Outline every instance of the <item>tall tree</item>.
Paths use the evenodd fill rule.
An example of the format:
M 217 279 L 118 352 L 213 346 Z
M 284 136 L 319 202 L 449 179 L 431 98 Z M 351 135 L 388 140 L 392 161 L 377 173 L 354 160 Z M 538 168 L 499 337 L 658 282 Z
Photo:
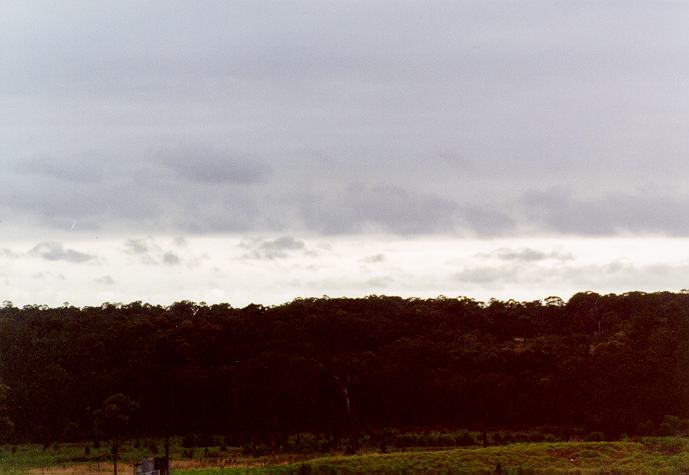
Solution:
M 121 442 L 128 432 L 132 415 L 138 410 L 138 403 L 122 393 L 118 393 L 107 398 L 103 403 L 102 408 L 95 411 L 96 432 L 110 439 L 113 462 L 114 475 L 117 475 L 117 464 Z

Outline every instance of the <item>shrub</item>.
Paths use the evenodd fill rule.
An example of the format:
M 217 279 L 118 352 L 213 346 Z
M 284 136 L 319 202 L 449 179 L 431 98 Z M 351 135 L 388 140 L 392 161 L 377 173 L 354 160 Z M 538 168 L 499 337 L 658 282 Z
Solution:
M 148 445 L 148 449 L 152 454 L 157 455 L 159 452 L 158 447 L 155 441 L 151 440 Z
M 605 437 L 603 433 L 599 431 L 593 431 L 595 432 L 591 432 L 585 436 L 584 441 L 587 442 L 597 442 L 602 441 L 606 438 Z
M 198 439 L 196 435 L 192 434 L 187 434 L 183 436 L 181 445 L 186 448 L 190 448 L 199 446 L 198 445 Z
M 476 445 L 476 442 L 469 432 L 463 430 L 457 440 L 457 445 L 462 446 L 467 446 Z
M 67 442 L 76 442 L 79 438 L 80 434 L 79 425 L 74 422 L 69 422 L 65 427 L 62 435 L 62 439 Z
M 257 457 L 260 456 L 269 455 L 271 452 L 271 447 L 265 444 L 257 444 L 254 448 L 253 453 L 252 455 Z
M 208 447 L 213 446 L 220 445 L 220 443 L 215 436 L 208 434 L 201 434 L 196 436 L 196 447 Z
M 638 429 L 639 434 L 642 435 L 650 435 L 654 434 L 655 430 L 655 426 L 653 422 L 649 420 L 647 421 L 639 424 Z
M 667 436 L 676 435 L 680 432 L 681 421 L 679 417 L 670 415 L 665 415 L 661 423 L 658 428 L 658 434 L 663 436 Z
M 303 463 L 299 465 L 297 470 L 297 474 L 302 475 L 311 475 L 312 471 L 311 466 L 308 464 Z
M 331 449 L 331 443 L 326 437 L 322 436 L 321 436 L 318 442 L 318 448 L 320 452 L 329 452 Z
M 241 447 L 246 437 L 241 434 L 231 434 L 224 436 L 222 442 L 225 446 L 232 447 Z
M 311 433 L 300 433 L 289 436 L 285 444 L 285 449 L 290 452 L 305 454 L 314 453 L 320 451 L 321 444 L 323 438 Z
M 183 458 L 192 459 L 194 456 L 194 450 L 192 449 L 183 449 L 181 452 L 181 457 Z

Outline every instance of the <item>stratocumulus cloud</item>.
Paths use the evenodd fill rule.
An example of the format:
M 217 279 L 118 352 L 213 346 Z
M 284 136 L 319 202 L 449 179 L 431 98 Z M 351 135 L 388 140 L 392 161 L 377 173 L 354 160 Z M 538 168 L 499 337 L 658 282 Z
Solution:
M 72 263 L 81 263 L 93 260 L 96 256 L 68 248 L 66 248 L 61 242 L 48 241 L 37 244 L 27 253 L 32 256 L 37 256 L 49 261 L 64 261 Z
M 130 233 L 307 232 L 338 234 L 385 232 L 403 235 L 451 233 L 490 236 L 536 233 L 612 235 L 630 233 L 689 235 L 684 218 L 689 209 L 681 178 L 688 170 L 689 98 L 684 85 L 689 77 L 686 46 L 689 34 L 682 21 L 689 7 L 676 1 L 659 4 L 552 3 L 543 0 L 517 6 L 490 2 L 466 2 L 392 5 L 374 1 L 365 5 L 303 1 L 298 9 L 276 1 L 267 9 L 251 3 L 206 2 L 203 8 L 191 8 L 184 2 L 109 3 L 105 9 L 62 2 L 49 5 L 26 2 L 3 5 L 0 50 L 11 74 L 0 75 L 6 114 L 0 134 L 3 144 L 0 201 L 5 222 L 57 230 L 69 228 L 78 218 L 80 229 Z
M 34 303 L 36 298 L 58 303 L 83 299 L 192 299 L 278 302 L 295 296 L 379 292 L 426 296 L 441 293 L 518 297 L 583 290 L 684 288 L 685 257 L 668 262 L 667 248 L 684 257 L 680 246 L 689 235 L 689 197 L 685 183 L 689 168 L 689 53 L 688 4 L 681 2 L 485 2 L 357 2 L 304 0 L 297 3 L 207 0 L 201 6 L 183 1 L 40 2 L 28 1 L 0 3 L 0 87 L 3 113 L 0 117 L 0 229 L 2 236 L 0 288 L 18 302 Z

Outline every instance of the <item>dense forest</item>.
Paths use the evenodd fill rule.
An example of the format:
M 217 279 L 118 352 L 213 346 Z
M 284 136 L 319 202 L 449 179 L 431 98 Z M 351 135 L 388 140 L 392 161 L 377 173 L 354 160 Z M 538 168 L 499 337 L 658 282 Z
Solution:
M 555 297 L 533 302 L 499 301 L 481 302 L 466 298 L 405 299 L 393 297 L 299 299 L 281 306 L 234 308 L 227 304 L 209 305 L 183 301 L 163 308 L 138 302 L 85 308 L 32 306 L 17 308 L 7 301 L 0 311 L 0 422 L 6 439 L 37 441 L 94 438 L 94 413 L 112 394 L 125 393 L 139 404 L 130 430 L 136 435 L 191 434 L 223 434 L 242 444 L 249 440 L 275 444 L 296 432 L 312 432 L 332 440 L 386 428 L 402 430 L 434 429 L 438 430 L 552 427 L 565 431 L 602 431 L 609 437 L 662 432 L 664 416 L 689 417 L 689 293 L 635 293 L 603 295 L 588 292 L 574 295 L 567 303 Z

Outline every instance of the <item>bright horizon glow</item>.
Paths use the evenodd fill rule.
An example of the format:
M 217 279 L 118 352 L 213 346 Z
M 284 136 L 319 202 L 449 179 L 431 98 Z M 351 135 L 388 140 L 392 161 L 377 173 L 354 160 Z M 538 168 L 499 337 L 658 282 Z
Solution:
M 256 235 L 252 237 L 233 236 L 116 238 L 104 239 L 62 239 L 59 247 L 47 240 L 42 243 L 13 241 L 1 251 L 0 297 L 19 306 L 30 304 L 93 306 L 106 302 L 126 303 L 139 300 L 149 303 L 167 305 L 180 300 L 204 301 L 209 304 L 224 302 L 239 307 L 252 303 L 276 305 L 301 297 L 361 297 L 372 294 L 427 298 L 443 295 L 450 297 L 464 296 L 483 301 L 493 298 L 531 301 L 555 295 L 567 300 L 575 292 L 621 293 L 629 291 L 678 291 L 689 286 L 689 238 L 638 237 L 610 238 L 549 237 L 507 239 L 462 239 L 443 236 L 406 238 L 391 236 L 339 236 L 335 239 L 319 236 Z

